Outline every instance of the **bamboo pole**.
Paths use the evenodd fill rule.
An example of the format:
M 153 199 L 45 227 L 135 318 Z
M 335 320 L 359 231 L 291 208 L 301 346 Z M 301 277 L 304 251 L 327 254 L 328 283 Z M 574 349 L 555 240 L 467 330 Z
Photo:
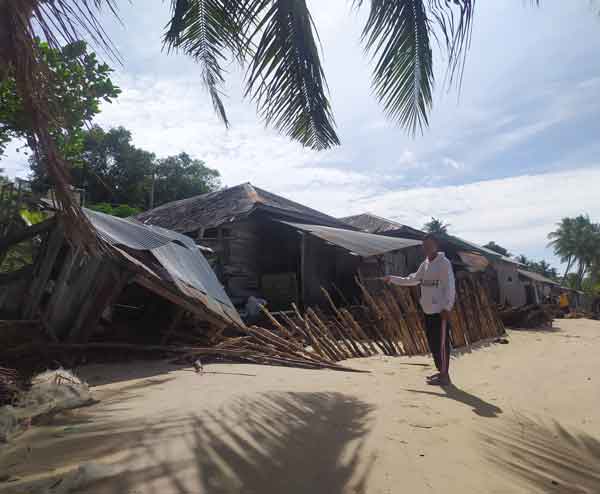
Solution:
M 346 340 L 352 348 L 353 352 L 356 357 L 361 357 L 368 356 L 370 352 L 365 352 L 359 345 L 360 338 L 353 333 L 352 325 L 348 326 L 345 325 L 343 316 L 334 303 L 328 291 L 323 288 L 320 288 L 328 301 L 335 316 L 338 328 Z

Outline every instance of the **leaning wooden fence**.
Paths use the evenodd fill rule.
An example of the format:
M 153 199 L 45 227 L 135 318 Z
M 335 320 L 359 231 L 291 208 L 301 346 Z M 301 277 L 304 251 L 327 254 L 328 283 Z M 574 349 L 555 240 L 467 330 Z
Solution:
M 380 354 L 393 356 L 400 355 L 417 355 L 429 352 L 424 326 L 424 317 L 414 293 L 410 288 L 388 287 L 368 288 L 357 279 L 365 303 L 352 309 L 336 306 L 328 292 L 322 289 L 329 304 L 329 312 L 309 307 L 302 316 L 294 305 L 294 317 L 281 312 L 278 319 L 264 309 L 275 330 L 283 338 L 311 348 L 313 352 L 325 360 L 336 362 L 355 357 L 364 357 Z M 483 285 L 474 276 L 468 275 L 457 280 L 457 301 L 451 315 L 451 341 L 454 348 L 467 346 L 481 340 L 497 337 L 504 334 L 504 326 L 498 315 L 497 309 L 491 302 Z

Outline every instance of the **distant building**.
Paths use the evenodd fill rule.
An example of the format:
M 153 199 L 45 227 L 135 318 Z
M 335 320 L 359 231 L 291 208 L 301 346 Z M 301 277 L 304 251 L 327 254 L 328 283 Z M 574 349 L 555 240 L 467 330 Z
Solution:
M 472 272 L 481 272 L 484 277 L 492 298 L 498 303 L 514 306 L 520 306 L 526 303 L 525 291 L 519 279 L 518 269 L 522 266 L 514 260 L 491 250 L 453 235 L 438 235 L 440 246 L 458 271 L 464 270 Z M 340 219 L 352 226 L 369 232 L 387 236 L 417 239 L 422 240 L 426 233 L 412 227 L 369 213 L 358 214 Z M 409 268 L 414 272 L 423 258 L 423 254 L 418 250 L 414 250 L 409 261 Z

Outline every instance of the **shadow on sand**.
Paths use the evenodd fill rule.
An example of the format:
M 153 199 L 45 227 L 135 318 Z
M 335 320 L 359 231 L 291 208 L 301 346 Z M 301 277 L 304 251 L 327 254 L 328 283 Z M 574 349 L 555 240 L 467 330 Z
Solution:
M 482 399 L 472 394 L 458 388 L 453 384 L 439 388 L 444 392 L 427 391 L 411 389 L 406 390 L 412 393 L 421 394 L 451 399 L 459 402 L 471 407 L 474 413 L 480 416 L 490 418 L 498 417 L 502 412 L 501 408 Z
M 509 479 L 515 481 L 525 488 L 524 492 L 534 492 L 558 494 L 591 494 L 600 492 L 600 440 L 584 433 L 570 431 L 558 422 L 547 424 L 522 416 L 518 416 L 507 421 L 497 422 L 494 427 L 481 434 L 485 456 L 496 468 L 500 467 Z
M 363 452 L 364 436 L 368 430 L 372 407 L 352 397 L 337 393 L 266 393 L 234 400 L 218 410 L 201 410 L 190 416 L 174 419 L 162 418 L 153 423 L 107 423 L 105 428 L 90 426 L 82 428 L 82 433 L 52 441 L 39 442 L 36 447 L 38 455 L 54 458 L 45 467 L 53 470 L 71 464 L 74 459 L 67 454 L 75 452 L 78 462 L 99 461 L 110 464 L 112 470 L 77 487 L 77 493 L 100 493 L 129 494 L 133 492 L 187 494 L 271 493 L 306 494 L 340 494 L 348 489 L 357 493 L 363 493 L 375 457 L 365 458 Z

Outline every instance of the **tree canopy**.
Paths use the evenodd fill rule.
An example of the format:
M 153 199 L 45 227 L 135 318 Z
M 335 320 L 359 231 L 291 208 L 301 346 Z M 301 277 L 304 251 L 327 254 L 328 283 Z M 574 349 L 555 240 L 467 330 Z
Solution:
M 98 126 L 94 126 L 90 129 L 82 131 L 82 144 L 77 166 L 72 169 L 73 185 L 84 190 L 86 204 L 100 211 L 119 216 L 127 215 L 125 205 L 141 210 L 168 202 L 209 192 L 220 187 L 220 176 L 218 171 L 207 167 L 203 161 L 194 159 L 185 153 L 157 160 L 154 154 L 133 145 L 131 132 L 123 127 L 113 128 L 107 131 Z M 32 156 L 30 160 L 33 187 L 40 192 L 46 189 L 50 186 L 42 164 Z M 151 194 L 154 189 L 154 201 Z
M 53 48 L 37 39 L 38 49 L 43 61 L 49 69 L 46 73 L 37 75 L 36 84 L 42 85 L 49 110 L 53 116 L 49 129 L 51 137 L 64 157 L 72 163 L 76 163 L 80 156 L 84 127 L 100 110 L 101 101 L 111 102 L 121 92 L 110 79 L 111 70 L 109 66 L 98 61 L 95 54 L 88 51 L 86 43 L 82 41 L 70 43 L 60 48 Z M 34 139 L 34 115 L 26 105 L 18 89 L 14 75 L 9 70 L 7 75 L 0 79 L 0 157 L 7 144 L 13 139 L 23 139 L 30 145 Z
M 432 217 L 430 221 L 426 223 L 423 227 L 424 231 L 428 233 L 437 234 L 441 234 L 445 235 L 448 234 L 448 229 L 450 226 L 450 224 L 445 223 L 441 220 L 434 217 Z
M 592 222 L 588 215 L 580 215 L 573 218 L 563 218 L 557 225 L 557 229 L 548 234 L 549 244 L 562 262 L 567 264 L 563 278 L 564 282 L 567 278 L 571 269 L 576 265 L 576 288 L 581 290 L 585 278 L 596 271 L 600 263 L 600 224 Z
M 499 245 L 493 241 L 491 241 L 486 244 L 483 247 L 493 251 L 503 256 L 510 257 L 510 252 L 505 248 Z
M 177 155 L 157 160 L 154 169 L 154 194 L 152 202 L 155 206 L 165 203 L 213 191 L 221 187 L 219 172 L 206 166 L 203 161 L 194 159 L 184 152 Z

